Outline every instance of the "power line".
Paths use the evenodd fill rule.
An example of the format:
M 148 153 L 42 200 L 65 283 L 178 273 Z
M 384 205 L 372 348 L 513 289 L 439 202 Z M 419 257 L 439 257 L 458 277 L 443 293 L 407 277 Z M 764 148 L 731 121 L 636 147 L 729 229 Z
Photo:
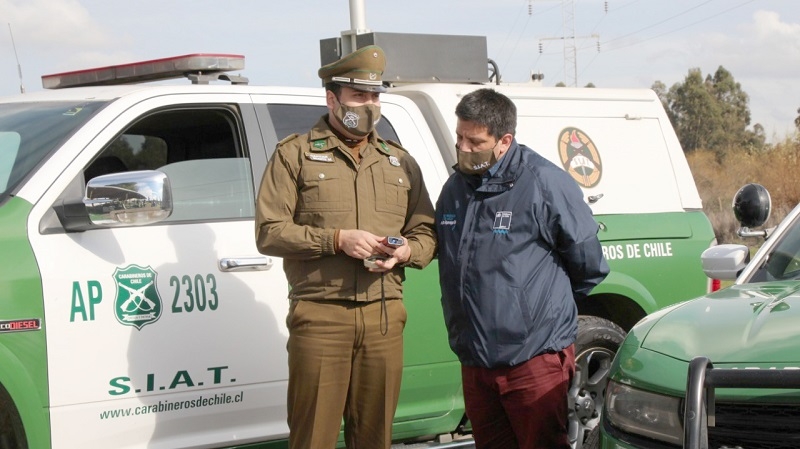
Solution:
M 712 0 L 708 0 L 702 3 L 677 14 L 667 18 L 661 21 L 638 30 L 616 38 L 607 41 L 603 44 L 608 44 L 625 38 L 662 24 L 689 12 L 711 2 Z
M 606 52 L 625 48 L 643 43 L 690 27 L 715 18 L 753 2 L 757 0 L 748 0 L 744 2 L 688 24 L 641 40 L 627 45 L 617 46 L 617 47 L 605 50 Z M 653 27 L 664 22 L 669 19 L 667 19 L 656 24 L 644 28 L 636 32 L 625 35 L 608 41 L 602 42 L 604 48 L 608 48 L 607 44 L 621 39 Z M 689 11 L 688 10 L 671 17 L 670 19 L 683 14 Z M 704 2 L 704 4 L 710 2 L 708 1 Z
M 577 54 L 576 39 L 594 38 L 597 39 L 599 48 L 599 35 L 595 34 L 587 36 L 576 36 L 575 31 L 575 9 L 574 0 L 561 0 L 562 8 L 562 33 L 561 37 L 544 37 L 539 39 L 539 53 L 543 54 L 543 46 L 542 41 L 551 40 L 563 40 L 563 50 L 564 72 L 565 77 L 571 74 L 571 79 L 565 81 L 565 85 L 576 87 L 578 83 Z
M 503 67 L 504 71 L 508 65 L 510 60 L 512 59 L 518 45 L 524 33 L 527 28 L 527 26 L 530 22 L 530 9 L 528 9 L 529 16 L 527 21 L 525 23 L 522 30 L 519 34 L 516 41 L 513 46 L 506 62 Z M 511 30 L 509 30 L 509 34 L 506 39 L 507 40 L 511 33 Z M 517 17 L 517 21 L 521 15 L 521 13 Z M 503 47 L 506 45 L 504 40 Z M 516 19 L 515 24 L 512 28 L 513 29 L 516 24 Z M 521 10 L 524 11 L 525 7 Z
M 612 49 L 604 50 L 606 52 L 622 49 L 643 43 L 684 29 L 718 17 L 733 10 L 755 1 L 756 0 L 749 0 L 732 7 L 693 22 L 683 26 L 657 35 L 623 46 L 619 46 Z M 588 70 L 589 66 L 596 60 L 595 56 L 587 65 L 582 68 L 581 75 Z M 672 18 L 674 18 L 684 13 L 680 13 Z M 588 46 L 580 49 L 581 50 L 589 48 Z M 606 44 L 611 41 L 602 43 Z M 644 29 L 650 28 L 649 26 Z

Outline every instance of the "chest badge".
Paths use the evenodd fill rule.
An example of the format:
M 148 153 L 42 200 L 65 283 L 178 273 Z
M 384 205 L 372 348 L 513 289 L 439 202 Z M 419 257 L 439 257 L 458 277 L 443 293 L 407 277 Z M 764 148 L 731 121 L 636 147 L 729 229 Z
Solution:
M 393 166 L 400 166 L 400 163 L 397 157 L 393 155 L 388 157 L 389 163 Z
M 512 216 L 512 211 L 500 211 L 496 212 L 495 219 L 492 227 L 493 233 L 498 234 L 508 234 L 510 227 Z
M 321 154 L 309 153 L 305 153 L 305 157 L 309 160 L 319 162 L 333 163 L 334 161 L 332 154 L 328 153 Z
M 117 320 L 124 325 L 133 326 L 140 330 L 143 326 L 153 323 L 160 318 L 162 310 L 162 302 L 156 286 L 157 273 L 149 266 L 143 267 L 136 265 L 130 265 L 122 269 L 117 268 L 113 276 L 117 286 L 117 292 L 114 309 Z
M 439 223 L 440 226 L 449 226 L 454 228 L 457 224 L 457 220 L 456 215 L 455 213 L 445 213 L 443 214 L 442 215 L 442 219 Z

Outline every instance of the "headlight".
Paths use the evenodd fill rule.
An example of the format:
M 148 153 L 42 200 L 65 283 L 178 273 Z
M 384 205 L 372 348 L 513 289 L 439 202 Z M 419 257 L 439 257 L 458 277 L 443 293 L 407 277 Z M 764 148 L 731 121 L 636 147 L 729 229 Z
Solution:
M 682 445 L 683 429 L 679 414 L 680 408 L 680 398 L 660 395 L 636 389 L 613 381 L 609 381 L 606 393 L 605 412 L 607 418 L 612 425 L 625 432 L 642 436 L 678 445 Z

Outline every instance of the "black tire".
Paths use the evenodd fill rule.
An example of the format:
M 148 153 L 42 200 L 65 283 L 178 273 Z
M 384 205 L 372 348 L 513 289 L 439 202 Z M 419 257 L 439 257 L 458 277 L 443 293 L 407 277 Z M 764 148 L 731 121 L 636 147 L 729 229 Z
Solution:
M 4 388 L 0 384 L 0 449 L 27 449 L 28 445 L 22 423 L 16 408 L 12 402 L 10 397 Z
M 568 426 L 569 437 L 572 449 L 581 449 L 594 446 L 586 445 L 587 439 L 598 425 L 605 398 L 605 391 L 612 361 L 626 334 L 622 328 L 609 320 L 593 316 L 578 316 L 578 333 L 575 345 L 576 372 L 568 394 L 569 413 Z
M 585 440 L 583 444 L 583 449 L 600 449 L 600 427 L 601 426 L 597 425 L 588 433 Z

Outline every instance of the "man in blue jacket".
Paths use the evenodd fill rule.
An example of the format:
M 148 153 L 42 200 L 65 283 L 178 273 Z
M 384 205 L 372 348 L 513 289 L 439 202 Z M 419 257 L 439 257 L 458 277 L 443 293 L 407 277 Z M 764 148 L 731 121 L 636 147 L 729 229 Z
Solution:
M 574 344 L 577 333 L 577 300 L 587 297 L 593 287 L 602 281 L 609 272 L 597 235 L 598 226 L 575 181 L 566 172 L 515 140 L 516 107 L 508 97 L 486 87 L 465 95 L 456 108 L 457 167 L 442 189 L 436 208 L 442 302 L 451 347 L 461 362 L 466 410 L 478 449 L 569 448 L 567 433 L 567 393 L 575 368 Z

